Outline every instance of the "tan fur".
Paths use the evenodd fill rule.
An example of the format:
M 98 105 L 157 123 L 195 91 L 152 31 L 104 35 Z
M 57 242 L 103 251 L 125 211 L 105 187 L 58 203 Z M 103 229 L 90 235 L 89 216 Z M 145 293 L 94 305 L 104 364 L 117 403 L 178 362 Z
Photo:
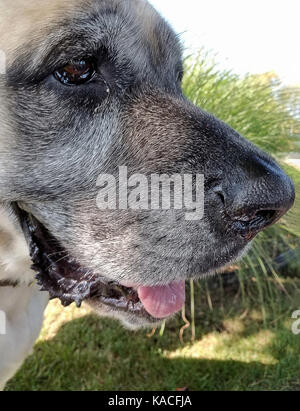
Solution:
M 24 235 L 16 229 L 12 220 L 5 210 L 0 208 L 0 280 L 9 280 L 13 282 L 18 281 L 24 284 L 28 284 L 32 282 L 34 278 L 34 274 L 30 268 L 31 264 L 28 251 L 28 247 L 24 238 Z
M 16 50 L 21 49 L 23 44 L 31 41 L 43 39 L 46 36 L 51 24 L 74 14 L 84 6 L 88 7 L 90 0 L 19 0 L 13 1 L 9 0 L 0 0 L 0 49 L 5 52 L 8 64 L 13 60 Z M 156 11 L 152 8 L 146 0 L 132 0 L 132 4 L 135 9 L 137 19 L 142 19 L 145 33 L 145 37 L 152 46 L 153 50 L 158 53 L 160 49 L 159 39 L 155 31 L 155 22 L 158 18 Z M 115 3 L 122 2 L 122 0 L 114 0 Z
M 25 0 L 16 0 L 12 2 L 11 0 L 0 0 L 0 49 L 6 53 L 8 63 L 13 59 L 14 53 L 23 44 L 35 39 L 40 38 L 43 32 L 46 34 L 47 29 L 52 22 L 56 21 L 61 17 L 65 17 L 69 14 L 73 14 L 82 4 L 88 2 L 88 0 Z
M 34 273 L 30 268 L 31 263 L 28 253 L 28 249 L 23 235 L 15 227 L 13 221 L 9 216 L 4 209 L 0 207 L 0 280 L 8 280 L 12 282 L 18 281 L 19 286 L 15 287 L 0 287 L 0 311 L 5 319 L 5 327 L 6 331 L 5 335 L 0 335 L 0 391 L 4 388 L 5 382 L 13 376 L 16 371 L 22 364 L 25 358 L 31 353 L 33 345 L 39 333 L 42 323 L 43 317 L 43 313 L 48 301 L 48 293 L 41 293 L 34 280 Z
M 48 297 L 47 293 L 40 292 L 37 286 L 33 285 L 29 287 L 25 285 L 14 288 L 12 287 L 0 287 L 0 310 L 5 313 L 6 323 L 6 335 L 0 335 L 0 391 L 4 388 L 5 382 L 12 377 L 23 362 L 26 357 L 31 354 L 33 345 L 39 334 L 43 319 L 43 312 L 48 302 Z

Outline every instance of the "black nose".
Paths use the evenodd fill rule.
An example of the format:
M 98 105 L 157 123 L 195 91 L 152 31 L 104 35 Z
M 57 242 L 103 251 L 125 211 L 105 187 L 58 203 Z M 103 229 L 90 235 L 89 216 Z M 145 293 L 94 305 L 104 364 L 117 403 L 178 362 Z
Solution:
M 225 212 L 230 218 L 233 224 L 234 230 L 247 239 L 251 239 L 260 231 L 279 220 L 293 205 L 295 198 L 295 193 L 294 186 L 291 180 L 280 168 L 273 160 L 263 158 L 256 156 L 247 161 L 236 175 L 227 178 L 223 184 L 215 190 L 224 204 Z

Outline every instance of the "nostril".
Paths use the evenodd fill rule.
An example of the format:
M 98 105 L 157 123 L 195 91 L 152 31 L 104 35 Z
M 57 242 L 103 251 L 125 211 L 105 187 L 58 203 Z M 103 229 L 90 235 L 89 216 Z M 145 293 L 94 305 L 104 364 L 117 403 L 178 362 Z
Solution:
M 278 211 L 272 210 L 261 210 L 256 212 L 254 219 L 255 221 L 255 219 L 263 221 L 271 221 L 275 219 L 275 217 L 278 213 Z
M 225 207 L 226 203 L 225 200 L 225 196 L 223 192 L 221 187 L 219 186 L 218 186 L 213 189 L 213 190 L 217 197 L 221 202 L 224 207 Z
M 223 193 L 218 191 L 217 193 L 216 193 L 219 198 L 221 201 L 224 207 L 225 205 L 225 198 Z
M 256 228 L 261 229 L 271 224 L 275 221 L 277 214 L 278 216 L 278 211 L 272 210 L 260 210 L 255 213 L 253 217 L 248 220 L 249 227 L 254 229 Z
M 266 209 L 258 210 L 257 211 L 253 210 L 244 210 L 244 212 L 240 210 L 234 215 L 232 211 L 228 213 L 231 217 L 231 219 L 240 223 L 245 226 L 265 226 L 270 224 L 277 219 L 277 217 L 281 216 L 281 212 L 277 210 Z M 215 191 L 220 201 L 226 210 L 226 203 L 225 196 L 221 190 L 217 189 Z
M 250 226 L 259 225 L 267 225 L 274 221 L 277 217 L 277 216 L 281 215 L 280 211 L 276 210 L 260 210 L 250 213 L 245 213 L 237 215 L 231 219 L 238 221 L 245 224 L 246 225 L 252 225 Z
M 225 188 L 219 185 L 213 188 L 218 209 L 221 209 L 221 215 L 223 220 L 235 232 L 249 240 L 255 237 L 258 232 L 268 227 L 278 221 L 289 209 L 294 196 L 292 189 L 289 197 L 286 193 L 283 198 L 282 192 L 275 191 L 270 194 L 269 192 L 260 192 L 260 196 L 258 190 L 252 191 L 246 187 L 242 189 L 238 186 L 226 186 Z
M 244 211 L 240 210 L 236 213 L 227 211 L 232 220 L 241 222 L 242 223 L 252 225 L 269 224 L 276 219 L 278 215 L 281 215 L 280 211 L 276 210 L 268 209 L 261 209 L 257 210 L 253 209 L 245 209 Z M 226 208 L 226 201 L 225 196 L 221 189 L 218 187 L 214 190 L 222 205 Z
M 240 215 L 233 218 L 234 222 L 234 226 L 237 231 L 242 235 L 251 238 L 260 231 L 265 228 L 273 224 L 282 216 L 283 212 L 279 210 L 272 210 L 269 209 L 265 210 L 259 210 L 255 212 L 247 214 Z

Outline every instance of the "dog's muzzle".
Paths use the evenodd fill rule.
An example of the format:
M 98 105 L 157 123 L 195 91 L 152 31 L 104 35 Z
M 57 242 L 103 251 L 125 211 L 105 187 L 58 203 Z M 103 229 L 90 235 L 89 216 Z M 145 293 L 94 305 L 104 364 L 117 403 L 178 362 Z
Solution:
M 42 291 L 48 291 L 51 299 L 59 298 L 63 306 L 67 306 L 75 302 L 79 308 L 84 300 L 101 303 L 117 311 L 123 311 L 144 318 L 147 322 L 154 323 L 173 314 L 182 308 L 185 300 L 185 281 L 155 287 L 135 286 L 128 286 L 108 279 L 81 266 L 75 258 L 71 256 L 67 252 L 43 225 L 32 215 L 15 205 L 15 210 L 19 219 L 29 247 L 30 256 L 33 263 L 31 267 L 36 273 L 36 279 Z

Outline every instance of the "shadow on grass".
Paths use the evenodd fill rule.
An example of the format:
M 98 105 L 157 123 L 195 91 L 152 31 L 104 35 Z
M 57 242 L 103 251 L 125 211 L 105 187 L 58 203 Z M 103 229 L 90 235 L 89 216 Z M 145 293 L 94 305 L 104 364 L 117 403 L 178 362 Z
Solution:
M 182 347 L 177 336 L 172 332 L 166 332 L 164 336 L 148 338 L 143 331 L 133 333 L 125 330 L 115 322 L 104 320 L 91 315 L 64 324 L 53 339 L 40 342 L 35 346 L 34 352 L 11 382 L 7 385 L 7 390 L 161 390 L 175 390 L 176 388 L 188 386 L 190 390 L 240 390 L 263 389 L 298 390 L 300 386 L 299 370 L 300 366 L 300 341 L 287 329 L 279 330 L 265 350 L 273 356 L 277 362 L 272 365 L 265 365 L 257 361 L 245 362 L 228 359 L 224 356 L 222 360 L 199 358 L 192 358 L 188 355 L 184 356 L 179 352 L 173 359 L 168 353 Z M 230 355 L 230 338 L 226 349 Z M 183 346 L 189 348 L 190 344 Z

